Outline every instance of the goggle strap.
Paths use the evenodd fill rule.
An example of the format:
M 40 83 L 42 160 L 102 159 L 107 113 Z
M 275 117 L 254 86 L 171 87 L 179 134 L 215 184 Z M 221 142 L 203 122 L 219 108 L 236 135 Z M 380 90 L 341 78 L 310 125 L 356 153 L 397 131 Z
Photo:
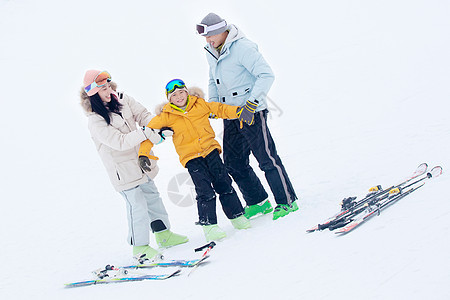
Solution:
M 227 25 L 226 21 L 225 20 L 213 25 L 197 24 L 204 27 L 204 32 L 200 34 L 204 35 L 208 34 L 208 33 L 218 29 L 222 27 Z
M 226 21 L 225 20 L 221 22 L 213 25 L 207 26 L 207 32 L 211 32 L 212 31 L 220 28 L 226 25 Z
M 102 71 L 97 75 L 92 83 L 84 88 L 84 89 L 86 93 L 93 89 L 93 88 L 97 87 L 101 87 L 105 85 L 106 83 L 111 82 L 111 75 L 106 71 Z M 106 80 L 105 83 L 99 85 L 97 82 L 98 77 L 103 74 L 105 74 L 109 77 L 106 77 Z M 105 79 L 100 80 L 102 81 L 105 80 Z
M 180 89 L 185 88 L 185 85 L 179 85 L 175 84 L 171 90 L 167 91 L 167 94 L 169 94 L 175 91 L 175 89 L 178 89 L 176 88 Z

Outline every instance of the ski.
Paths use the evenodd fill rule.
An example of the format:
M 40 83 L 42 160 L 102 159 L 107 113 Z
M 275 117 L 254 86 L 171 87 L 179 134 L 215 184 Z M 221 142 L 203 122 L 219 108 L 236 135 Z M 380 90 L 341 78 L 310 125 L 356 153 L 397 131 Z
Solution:
M 351 216 L 360 212 L 364 205 L 370 202 L 372 202 L 388 194 L 391 189 L 395 188 L 399 188 L 405 185 L 411 181 L 421 176 L 427 172 L 428 166 L 426 163 L 421 163 L 417 168 L 409 177 L 402 182 L 396 185 L 392 186 L 387 189 L 384 189 L 379 185 L 370 189 L 368 194 L 362 199 L 355 201 L 357 197 L 351 197 L 343 199 L 341 203 L 341 211 L 323 222 L 307 230 L 308 233 L 321 230 L 327 229 L 334 229 L 341 225 L 343 221 L 347 219 Z
M 77 282 L 65 284 L 66 287 L 76 287 L 121 282 L 126 282 L 148 280 L 164 280 L 179 274 L 182 271 L 179 269 L 174 272 L 160 275 L 144 274 L 139 273 L 131 277 L 133 270 L 162 267 L 164 268 L 173 267 L 182 268 L 184 267 L 189 268 L 196 267 L 206 260 L 209 256 L 208 255 L 199 259 L 187 260 L 173 260 L 153 262 L 117 267 L 111 265 L 107 265 L 103 268 L 96 270 L 92 272 L 97 279 Z
M 353 219 L 346 225 L 337 229 L 335 232 L 337 234 L 344 234 L 349 232 L 366 221 L 370 218 L 375 215 L 380 215 L 382 209 L 398 200 L 399 200 L 409 194 L 418 189 L 424 185 L 424 182 L 418 186 L 407 191 L 395 197 L 390 198 L 389 202 L 378 203 L 375 205 L 369 205 L 363 212 L 358 215 Z
M 200 258 L 191 260 L 185 260 L 149 261 L 142 257 L 137 259 L 138 264 L 134 265 L 126 266 L 119 267 L 119 269 L 138 269 L 142 268 L 165 267 L 185 267 L 190 268 L 196 267 L 205 261 L 209 256 L 209 252 L 212 248 L 216 246 L 216 243 L 212 241 L 212 242 L 198 248 L 194 249 L 194 252 L 198 252 L 206 249 Z M 112 266 L 107 265 L 106 268 L 110 267 Z
M 145 263 L 119 267 L 119 268 L 124 269 L 137 269 L 144 268 L 165 267 L 188 267 L 186 268 L 194 267 L 200 264 L 206 260 L 209 256 L 210 255 L 207 255 L 199 259 L 187 260 L 173 260 L 161 261 Z
M 375 202 L 366 205 L 366 207 L 358 214 L 348 220 L 346 224 L 342 226 L 335 231 L 336 234 L 345 234 L 353 230 L 372 217 L 376 215 L 380 215 L 382 210 L 408 195 L 413 192 L 424 186 L 425 184 L 424 180 L 433 178 L 437 177 L 442 174 L 442 167 L 436 166 L 422 178 L 409 184 L 402 188 L 395 188 L 390 190 L 388 195 L 382 198 Z M 406 190 L 404 189 L 411 187 L 410 189 Z M 418 186 L 412 187 L 414 185 Z
M 148 280 L 164 280 L 170 278 L 179 274 L 181 270 L 179 269 L 171 273 L 158 275 L 145 275 L 135 276 L 115 277 L 111 277 L 107 276 L 104 278 L 70 283 L 65 284 L 65 288 L 70 288 L 88 286 L 102 284 L 106 284 L 124 282 L 130 282 Z
M 323 230 L 331 227 L 338 223 L 343 219 L 347 217 L 361 207 L 366 203 L 377 196 L 379 196 L 386 193 L 379 184 L 379 186 L 370 189 L 368 194 L 364 198 L 360 200 L 355 202 L 356 197 L 352 197 L 344 198 L 341 203 L 341 211 L 324 221 L 324 222 L 317 225 L 306 231 L 308 233 Z
M 196 252 L 205 250 L 199 259 L 185 260 L 168 260 L 152 261 L 145 258 L 145 254 L 139 257 L 135 257 L 138 264 L 125 266 L 115 267 L 112 265 L 107 265 L 103 268 L 98 269 L 92 272 L 95 277 L 95 279 L 70 283 L 65 284 L 66 288 L 86 286 L 122 282 L 127 282 L 147 280 L 164 280 L 177 275 L 181 272 L 181 268 L 191 268 L 191 272 L 189 274 L 202 263 L 209 258 L 209 252 L 216 244 L 215 242 L 211 242 L 194 250 Z M 178 269 L 173 272 L 168 272 L 164 274 L 145 274 L 142 269 L 153 268 L 158 268 L 160 267 L 164 268 L 175 267 Z M 162 255 L 158 258 L 162 258 Z

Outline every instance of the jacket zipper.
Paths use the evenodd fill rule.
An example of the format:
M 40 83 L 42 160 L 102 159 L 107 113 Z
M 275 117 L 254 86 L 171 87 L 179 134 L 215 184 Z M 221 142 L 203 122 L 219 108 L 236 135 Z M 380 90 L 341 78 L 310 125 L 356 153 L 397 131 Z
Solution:
M 212 56 L 217 60 L 219 59 L 205 46 L 204 49 Z

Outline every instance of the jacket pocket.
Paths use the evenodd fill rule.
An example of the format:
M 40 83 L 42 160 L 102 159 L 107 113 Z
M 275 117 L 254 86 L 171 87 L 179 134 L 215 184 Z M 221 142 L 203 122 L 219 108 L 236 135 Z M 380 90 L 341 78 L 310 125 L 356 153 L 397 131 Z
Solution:
M 212 138 L 210 137 L 214 138 L 215 137 L 215 133 L 211 126 L 206 126 L 204 127 L 203 128 L 204 132 L 205 132 L 201 138 L 203 139 Z
M 125 126 L 126 126 L 125 121 L 120 115 L 115 114 L 111 114 L 111 121 L 110 125 L 115 128 L 120 130 L 123 134 L 124 133 L 122 128 Z
M 242 96 L 247 94 L 251 92 L 251 87 L 248 85 L 243 85 L 238 87 L 230 89 L 228 91 L 229 96 L 233 97 L 233 98 Z
M 115 166 L 118 181 L 123 183 L 127 183 L 139 180 L 142 178 L 143 174 L 142 170 L 140 168 L 136 160 L 129 160 L 127 161 L 117 162 Z
M 136 148 L 128 150 L 124 151 L 115 151 L 111 152 L 112 160 L 113 160 L 116 173 L 116 178 L 121 184 L 128 183 L 141 179 L 144 174 L 139 166 L 137 156 L 137 152 Z

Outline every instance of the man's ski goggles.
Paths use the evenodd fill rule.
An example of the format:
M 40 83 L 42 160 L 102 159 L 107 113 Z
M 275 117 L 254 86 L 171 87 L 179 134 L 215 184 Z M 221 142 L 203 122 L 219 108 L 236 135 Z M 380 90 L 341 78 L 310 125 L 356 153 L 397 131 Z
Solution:
M 185 87 L 185 83 L 182 80 L 178 79 L 174 79 L 167 83 L 167 84 L 165 88 L 166 90 L 166 95 L 170 94 L 171 93 L 177 88 L 183 88 Z
M 225 20 L 221 22 L 213 25 L 197 24 L 196 26 L 196 30 L 199 35 L 204 36 L 213 31 L 223 27 L 227 25 L 226 21 Z
M 88 93 L 88 92 L 96 87 L 101 87 L 105 85 L 106 83 L 111 81 L 111 76 L 107 71 L 103 71 L 97 75 L 92 83 L 86 87 L 85 88 L 85 92 Z

